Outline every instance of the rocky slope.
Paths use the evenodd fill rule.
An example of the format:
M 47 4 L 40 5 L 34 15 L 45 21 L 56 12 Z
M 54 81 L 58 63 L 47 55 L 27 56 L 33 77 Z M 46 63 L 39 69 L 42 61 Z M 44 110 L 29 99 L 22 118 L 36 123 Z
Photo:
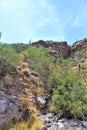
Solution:
M 46 94 L 46 91 L 44 90 L 44 86 L 37 73 L 30 69 L 27 65 L 27 63 L 23 63 L 23 65 L 18 67 L 16 73 L 12 74 L 8 74 L 3 77 L 0 80 L 0 128 L 1 128 L 9 121 L 13 119 L 18 120 L 23 120 L 27 121 L 30 115 L 30 113 L 37 113 L 38 115 L 39 110 L 40 110 L 45 107 L 46 103 L 46 99 L 48 98 Z

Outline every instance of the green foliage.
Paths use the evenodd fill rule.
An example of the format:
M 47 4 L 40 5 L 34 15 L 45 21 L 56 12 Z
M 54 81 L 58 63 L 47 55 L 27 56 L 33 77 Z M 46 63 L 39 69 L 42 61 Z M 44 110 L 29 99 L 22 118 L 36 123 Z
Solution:
M 0 78 L 5 75 L 8 71 L 9 69 L 9 65 L 7 61 L 5 59 L 1 58 L 0 59 Z
M 54 86 L 52 98 L 52 103 L 56 109 L 56 114 L 57 112 L 60 116 L 61 117 L 63 116 L 69 118 L 82 119 L 84 118 L 83 113 L 83 112 L 87 110 L 87 91 L 82 82 L 82 80 L 80 76 L 79 77 L 78 73 L 70 71 L 71 72 L 65 73 L 62 69 L 58 69 L 52 74 L 51 78 L 51 82 L 52 86 Z
M 6 44 L 4 45 L 0 45 L 0 57 L 2 57 L 11 63 L 16 64 L 18 63 L 19 57 L 17 53 L 15 51 L 11 46 L 12 45 L 8 45 Z
M 16 71 L 16 67 L 5 59 L 1 57 L 0 58 L 0 79 L 4 77 L 2 76 L 4 76 L 8 73 L 12 73 Z
M 87 58 L 87 50 L 82 50 L 75 52 L 74 56 L 81 58 Z
M 0 78 L 3 78 L 1 77 L 6 76 L 4 75 L 10 72 L 12 72 L 16 70 L 15 68 L 18 63 L 19 58 L 18 54 L 16 54 L 15 50 L 9 45 L 0 45 Z
M 51 62 L 52 62 L 54 58 L 51 56 L 50 57 L 49 50 L 49 49 L 42 47 L 31 47 L 33 46 L 30 47 L 26 50 L 23 52 L 22 52 L 25 56 L 27 60 L 28 58 L 33 61 L 33 65 L 35 70 L 39 73 L 42 79 L 46 86 L 48 84 L 48 82 L 47 84 L 50 72 L 49 66 Z

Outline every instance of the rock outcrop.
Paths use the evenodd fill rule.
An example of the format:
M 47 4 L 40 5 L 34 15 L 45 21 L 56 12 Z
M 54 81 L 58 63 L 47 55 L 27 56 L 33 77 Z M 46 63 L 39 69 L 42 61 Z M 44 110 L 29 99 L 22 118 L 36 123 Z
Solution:
M 73 44 L 72 49 L 73 52 L 79 51 L 83 49 L 85 49 L 83 50 L 87 49 L 87 38 L 84 38 L 84 39 L 77 41 Z
M 41 40 L 37 42 L 33 42 L 32 45 L 32 46 L 36 46 L 37 47 L 42 46 L 46 48 L 50 48 L 50 54 L 55 57 L 60 58 L 65 58 L 69 57 L 70 53 L 71 53 L 71 49 L 68 45 L 67 42 L 63 41 L 65 42 L 61 42 L 47 41 L 43 41 Z
M 40 118 L 43 123 L 42 129 L 40 130 L 87 130 L 87 122 L 85 121 L 76 120 L 72 119 L 62 119 L 64 118 L 60 119 L 59 118 L 58 116 L 51 113 L 47 113 L 46 115 L 41 115 Z

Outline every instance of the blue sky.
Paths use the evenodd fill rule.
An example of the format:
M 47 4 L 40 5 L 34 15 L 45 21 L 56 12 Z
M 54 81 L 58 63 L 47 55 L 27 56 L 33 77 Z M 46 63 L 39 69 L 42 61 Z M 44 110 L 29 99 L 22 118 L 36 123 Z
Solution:
M 0 32 L 2 32 L 2 40 L 3 42 L 14 43 L 21 42 L 28 43 L 31 38 L 31 41 L 36 41 L 41 39 L 44 40 L 51 40 L 66 41 L 70 44 L 71 44 L 77 40 L 87 37 L 87 0 L 0 0 Z

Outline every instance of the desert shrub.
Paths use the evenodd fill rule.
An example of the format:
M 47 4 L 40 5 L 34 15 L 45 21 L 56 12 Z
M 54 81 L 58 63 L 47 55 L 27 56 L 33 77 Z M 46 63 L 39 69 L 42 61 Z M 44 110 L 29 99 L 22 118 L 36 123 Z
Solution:
M 17 63 L 18 65 L 19 56 L 18 55 L 13 48 L 9 45 L 0 45 L 0 78 L 1 78 L 7 74 L 7 73 L 15 71 L 16 69 L 15 70 Z
M 42 125 L 42 123 L 39 119 L 38 121 L 38 117 L 36 115 L 32 115 L 31 117 L 28 125 L 30 130 L 40 130 Z
M 85 64 L 81 64 L 81 68 L 82 70 L 86 70 L 87 68 L 87 63 L 83 63 Z
M 87 58 L 87 49 L 83 49 L 83 50 L 76 51 L 74 54 L 74 56 L 80 59 L 83 58 Z
M 0 57 L 2 57 L 8 61 L 9 62 L 13 64 L 17 64 L 19 60 L 19 56 L 11 46 L 12 45 L 8 45 L 6 44 L 4 45 L 0 45 Z
M 56 109 L 56 114 L 57 112 L 60 116 L 60 117 L 64 116 L 63 117 L 79 119 L 83 119 L 84 117 L 83 113 L 87 110 L 87 91 L 84 86 L 82 82 L 82 80 L 80 76 L 78 76 L 78 73 L 70 71 L 71 72 L 67 73 L 61 72 L 64 70 L 60 70 L 60 73 L 58 74 L 57 75 L 58 71 L 53 74 L 51 79 L 51 83 L 53 87 L 54 86 L 52 98 L 52 104 Z
M 33 115 L 32 114 L 28 121 L 20 121 L 14 120 L 14 119 L 9 122 L 1 129 L 0 130 L 40 130 L 42 125 L 42 122 L 39 120 L 38 120 L 37 116 Z
M 48 48 L 40 47 L 31 47 L 33 46 L 30 47 L 26 50 L 23 52 L 21 53 L 24 54 L 25 58 L 28 59 L 32 60 L 33 62 L 33 66 L 36 72 L 37 71 L 40 75 L 40 76 L 42 79 L 45 85 L 47 86 L 50 72 L 49 66 L 51 62 L 52 62 L 54 58 L 49 54 L 49 49 Z
M 16 70 L 14 66 L 9 62 L 5 59 L 1 57 L 0 58 L 0 78 L 1 78 L 6 75 L 6 74 Z

